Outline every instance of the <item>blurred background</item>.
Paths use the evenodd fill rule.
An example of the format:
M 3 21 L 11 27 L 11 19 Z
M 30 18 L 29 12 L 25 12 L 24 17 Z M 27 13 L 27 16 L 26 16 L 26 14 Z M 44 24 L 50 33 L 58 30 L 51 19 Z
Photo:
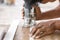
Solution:
M 21 0 L 0 0 L 0 25 L 7 25 L 11 24 L 12 21 L 16 19 L 20 19 L 21 18 L 21 14 L 20 13 L 22 12 L 20 12 L 22 8 L 23 4 L 23 1 Z
M 12 21 L 16 19 L 19 19 L 22 18 L 22 9 L 23 9 L 23 4 L 24 4 L 24 1 L 23 0 L 0 0 L 0 24 L 5 24 L 5 25 L 8 25 L 11 24 Z M 51 5 L 51 2 L 49 2 L 45 4 L 41 4 L 39 5 L 41 7 L 41 12 L 45 12 L 55 8 L 59 5 L 59 1 L 58 0 L 54 2 L 52 2 L 52 5 Z M 50 5 L 51 5 L 51 6 Z

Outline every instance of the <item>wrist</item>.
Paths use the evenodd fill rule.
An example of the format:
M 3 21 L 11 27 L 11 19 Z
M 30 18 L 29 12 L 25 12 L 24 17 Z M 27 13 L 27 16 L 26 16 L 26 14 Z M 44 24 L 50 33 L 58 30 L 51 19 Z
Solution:
M 57 30 L 56 25 L 55 26 L 56 21 L 54 20 L 52 20 L 51 22 L 51 26 L 55 29 L 53 30 Z
M 54 26 L 55 24 L 55 29 L 58 30 L 60 30 L 60 20 L 56 20 Z
M 54 30 L 57 30 L 56 24 L 56 20 L 53 20 L 49 21 L 50 26 L 52 26 Z

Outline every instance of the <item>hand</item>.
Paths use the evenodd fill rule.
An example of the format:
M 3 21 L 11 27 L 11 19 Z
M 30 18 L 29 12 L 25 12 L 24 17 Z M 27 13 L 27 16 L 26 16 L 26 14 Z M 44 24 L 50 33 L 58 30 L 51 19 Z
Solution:
M 22 19 L 24 19 L 24 7 L 22 10 Z
M 35 5 L 31 6 L 34 7 L 34 11 L 36 19 L 36 20 L 40 18 L 41 14 L 41 11 L 39 7 Z M 25 15 L 24 12 L 24 7 L 22 10 L 22 14 L 23 20 Z
M 54 23 L 56 22 L 44 22 L 43 23 L 39 23 L 39 24 L 35 26 L 37 27 L 32 28 L 31 34 L 33 34 L 31 36 L 35 38 L 40 38 L 47 35 L 51 34 L 55 32 L 55 27 Z

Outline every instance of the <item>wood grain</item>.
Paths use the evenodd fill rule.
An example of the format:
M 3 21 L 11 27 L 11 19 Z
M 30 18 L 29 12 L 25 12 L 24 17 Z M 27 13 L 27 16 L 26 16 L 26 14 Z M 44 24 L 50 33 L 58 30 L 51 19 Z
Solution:
M 25 40 L 29 40 L 29 31 L 30 33 L 29 28 L 23 28 L 23 30 L 22 29 L 21 31 L 21 27 L 18 27 L 14 40 Z M 60 40 L 60 31 L 58 31 L 53 34 L 45 36 L 39 39 L 33 39 L 36 40 Z M 23 33 L 21 32 L 23 31 Z M 23 36 L 21 35 L 23 34 Z M 22 39 L 21 38 L 22 36 Z

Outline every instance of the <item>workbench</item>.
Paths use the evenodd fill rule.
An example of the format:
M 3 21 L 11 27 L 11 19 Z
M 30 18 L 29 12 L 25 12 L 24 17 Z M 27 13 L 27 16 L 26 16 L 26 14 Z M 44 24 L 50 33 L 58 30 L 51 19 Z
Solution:
M 30 32 L 30 28 L 28 28 L 22 27 L 21 22 L 17 29 L 14 39 L 15 40 L 30 40 L 29 34 Z M 31 39 L 34 40 L 60 40 L 60 31 L 56 31 L 54 34 L 48 35 L 43 37 L 39 39 Z M 38 20 L 37 22 L 39 22 Z M 44 21 L 44 20 L 43 19 L 43 21 Z

